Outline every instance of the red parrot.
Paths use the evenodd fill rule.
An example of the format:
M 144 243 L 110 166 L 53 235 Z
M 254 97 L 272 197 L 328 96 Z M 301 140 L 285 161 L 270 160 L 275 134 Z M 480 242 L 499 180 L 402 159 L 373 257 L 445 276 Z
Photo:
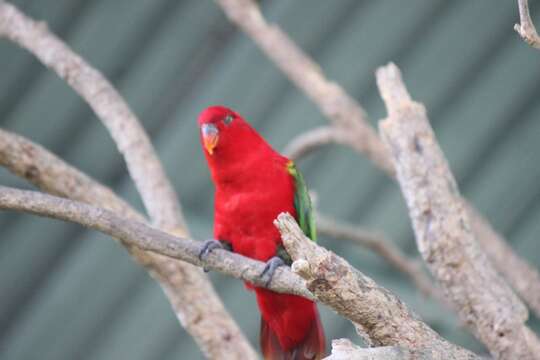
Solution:
M 309 196 L 302 176 L 292 161 L 276 152 L 239 114 L 223 106 L 212 106 L 205 109 L 198 118 L 201 140 L 215 189 L 214 239 L 206 242 L 200 257 L 217 247 L 225 247 L 244 256 L 266 262 L 265 270 L 260 276 L 267 276 L 270 283 L 274 271 L 277 267 L 292 262 L 282 245 L 281 235 L 272 222 L 282 212 L 287 212 L 294 216 L 306 235 L 316 241 L 315 225 Z M 248 289 L 254 289 L 261 314 L 260 345 L 265 359 L 284 360 L 321 359 L 325 351 L 325 339 L 316 304 L 302 297 L 277 293 L 247 284 Z

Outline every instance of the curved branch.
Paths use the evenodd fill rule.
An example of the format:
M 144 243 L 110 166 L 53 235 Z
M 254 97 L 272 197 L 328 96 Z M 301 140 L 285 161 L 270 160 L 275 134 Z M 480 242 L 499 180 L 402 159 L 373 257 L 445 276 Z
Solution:
M 306 251 L 322 252 L 329 256 L 330 262 L 326 263 L 327 268 L 319 276 L 326 276 L 325 283 L 309 280 L 307 289 L 304 280 L 285 267 L 277 269 L 269 289 L 278 292 L 286 292 L 318 300 L 329 306 L 340 314 L 356 322 L 363 327 L 373 343 L 384 345 L 397 345 L 406 344 L 412 348 L 428 344 L 435 354 L 457 354 L 459 359 L 475 359 L 474 354 L 447 342 L 441 338 L 415 315 L 394 295 L 377 285 L 370 279 L 353 268 L 341 258 L 317 246 L 306 238 L 291 216 L 282 214 L 277 222 L 287 248 L 295 260 Z M 102 232 L 121 241 L 148 251 L 156 252 L 200 266 L 227 274 L 262 287 L 266 286 L 260 275 L 266 264 L 220 249 L 213 250 L 202 262 L 198 256 L 202 246 L 201 242 L 173 236 L 140 222 L 123 218 L 110 211 L 85 204 L 32 191 L 18 190 L 0 186 L 0 209 L 21 211 L 77 223 Z M 335 276 L 335 269 L 345 276 L 332 283 L 328 281 L 328 276 Z M 352 280 L 351 287 L 343 288 L 343 281 Z M 314 290 L 315 298 L 311 295 L 310 290 Z
M 520 19 L 520 24 L 515 24 L 514 29 L 522 38 L 525 42 L 536 49 L 540 49 L 540 38 L 532 21 L 529 10 L 528 0 L 518 0 L 518 4 Z
M 323 126 L 321 127 L 315 128 L 302 133 L 291 140 L 287 145 L 283 151 L 283 154 L 291 160 L 295 161 L 313 151 L 324 145 L 336 143 L 337 144 L 350 144 L 354 141 L 346 132 L 335 126 Z
M 478 244 L 470 227 L 469 219 L 457 186 L 442 152 L 437 143 L 422 105 L 412 101 L 402 81 L 400 71 L 393 63 L 378 69 L 376 74 L 378 87 L 387 108 L 388 117 L 380 122 L 379 127 L 382 139 L 391 150 L 400 186 L 408 206 L 420 253 L 452 303 L 456 306 L 461 319 L 488 348 L 496 359 L 533 359 L 537 356 L 526 341 L 527 328 L 524 324 L 528 316 L 527 310 L 511 289 L 494 268 Z

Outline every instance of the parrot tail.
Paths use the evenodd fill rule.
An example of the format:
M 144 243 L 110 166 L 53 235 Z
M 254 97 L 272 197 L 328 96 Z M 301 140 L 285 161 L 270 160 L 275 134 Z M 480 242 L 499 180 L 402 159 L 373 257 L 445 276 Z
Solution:
M 323 329 L 315 303 L 302 297 L 286 294 L 280 294 L 261 288 L 255 288 L 257 299 L 261 313 L 260 344 L 265 360 L 317 360 L 322 359 L 325 353 L 325 339 Z

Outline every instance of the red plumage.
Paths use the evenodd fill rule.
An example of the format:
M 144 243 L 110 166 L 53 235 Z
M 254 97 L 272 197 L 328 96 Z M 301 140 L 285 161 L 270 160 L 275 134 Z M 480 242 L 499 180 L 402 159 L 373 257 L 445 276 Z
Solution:
M 199 126 L 208 128 L 211 123 L 212 132 L 201 131 L 205 154 L 215 187 L 214 235 L 216 239 L 230 243 L 234 252 L 262 261 L 266 261 L 275 256 L 278 247 L 281 243 L 281 237 L 273 222 L 279 213 L 287 212 L 296 217 L 296 211 L 294 203 L 295 186 L 294 179 L 287 170 L 289 160 L 278 153 L 238 114 L 231 110 L 220 106 L 213 106 L 204 110 L 199 117 Z M 275 293 L 263 288 L 255 288 L 259 308 L 261 312 L 261 348 L 266 359 L 281 360 L 319 359 L 324 354 L 325 346 L 323 331 L 315 304 L 307 299 L 292 295 Z

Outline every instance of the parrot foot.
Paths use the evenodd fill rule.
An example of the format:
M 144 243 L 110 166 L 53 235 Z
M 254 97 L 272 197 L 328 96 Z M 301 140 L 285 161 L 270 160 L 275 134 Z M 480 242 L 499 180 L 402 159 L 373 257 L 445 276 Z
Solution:
M 285 261 L 280 257 L 278 256 L 274 256 L 266 262 L 265 268 L 263 270 L 260 276 L 261 279 L 264 280 L 265 287 L 269 286 L 272 280 L 273 276 L 275 272 L 278 267 L 286 265 Z
M 232 248 L 228 242 L 222 241 L 214 239 L 212 239 L 204 241 L 203 245 L 198 255 L 199 260 L 203 261 L 207 257 L 209 253 L 216 249 L 232 250 Z M 202 268 L 206 272 L 210 271 L 205 267 Z

